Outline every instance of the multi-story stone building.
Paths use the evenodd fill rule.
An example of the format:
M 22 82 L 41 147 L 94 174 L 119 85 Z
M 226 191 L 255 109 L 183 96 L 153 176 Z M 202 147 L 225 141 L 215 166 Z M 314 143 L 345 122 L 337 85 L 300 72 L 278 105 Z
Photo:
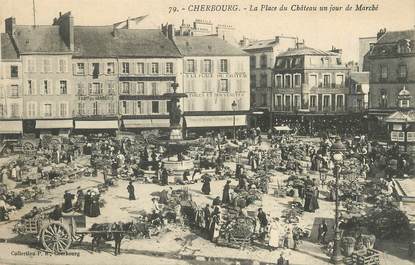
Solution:
M 0 53 L 0 139 L 2 136 L 11 137 L 19 135 L 23 132 L 22 123 L 23 98 L 22 97 L 22 66 L 21 61 L 16 51 L 13 46 L 10 38 L 8 34 L 2 33 L 0 35 L 1 48 Z
M 272 100 L 273 74 L 273 70 L 275 63 L 275 59 L 280 53 L 285 51 L 289 48 L 296 48 L 297 38 L 284 36 L 277 36 L 273 39 L 263 40 L 255 40 L 255 41 L 244 38 L 240 43 L 241 48 L 250 55 L 250 80 L 251 102 L 251 109 L 253 114 L 252 119 L 252 126 L 256 127 L 259 126 L 262 128 L 269 128 L 271 122 Z M 256 116 L 255 113 L 259 113 Z
M 23 86 L 23 122 L 24 130 L 30 132 L 61 134 L 68 134 L 69 130 L 73 128 L 72 114 L 73 108 L 74 92 L 72 88 L 72 74 L 70 65 L 73 47 L 73 37 L 68 30 L 73 20 L 69 12 L 55 21 L 54 25 L 48 26 L 28 26 L 16 25 L 16 18 L 9 18 L 5 20 L 6 32 L 11 40 L 13 45 L 17 50 L 22 64 L 21 71 Z
M 347 83 L 350 70 L 342 63 L 340 50 L 334 48 L 330 51 L 324 51 L 304 46 L 301 43 L 297 48 L 289 50 L 278 55 L 275 60 L 274 77 L 274 91 L 273 89 L 274 100 L 273 117 L 278 121 L 284 120 L 284 122 L 293 121 L 301 122 L 307 132 L 313 129 L 314 123 L 321 119 L 325 120 L 340 116 L 346 115 L 346 97 L 349 93 L 349 88 Z
M 177 82 L 177 74 L 181 73 L 180 54 L 172 42 L 158 30 L 120 29 L 110 26 L 98 27 L 88 26 L 90 27 L 75 26 L 75 51 L 73 59 L 75 83 L 78 88 L 78 105 L 76 116 L 75 128 L 84 129 L 118 129 L 117 118 L 122 121 L 121 128 L 128 129 L 168 128 L 169 124 L 167 109 L 167 98 L 162 95 L 170 91 L 172 83 Z
M 415 99 L 411 98 L 399 101 L 398 96 L 401 91 L 404 90 L 411 95 L 415 95 L 415 29 L 388 32 L 382 29 L 378 34 L 378 40 L 372 47 L 365 57 L 365 70 L 370 72 L 369 82 L 370 88 L 369 105 L 370 103 L 369 115 L 372 119 L 370 124 L 372 133 L 387 133 L 386 127 L 385 118 L 394 112 L 399 108 L 405 107 L 407 109 L 413 108 L 415 104 Z M 399 104 L 404 104 L 405 106 Z
M 235 122 L 235 126 L 246 126 L 246 115 L 249 110 L 250 95 L 249 90 L 249 56 L 239 48 L 230 44 L 224 40 L 215 36 L 176 36 L 174 41 L 183 57 L 183 80 L 184 92 L 188 97 L 184 99 L 183 108 L 187 128 L 194 131 L 203 128 L 232 128 Z

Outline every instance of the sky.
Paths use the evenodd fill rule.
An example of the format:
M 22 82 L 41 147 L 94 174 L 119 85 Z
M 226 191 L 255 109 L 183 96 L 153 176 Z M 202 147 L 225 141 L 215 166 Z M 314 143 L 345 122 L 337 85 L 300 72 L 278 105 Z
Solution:
M 343 50 L 343 59 L 358 61 L 358 37 L 366 37 L 375 36 L 380 28 L 385 28 L 389 31 L 411 29 L 415 28 L 415 0 L 271 0 L 147 0 L 34 0 L 36 8 L 36 24 L 41 25 L 51 24 L 54 18 L 61 12 L 71 11 L 75 20 L 75 25 L 109 25 L 124 20 L 129 17 L 148 15 L 142 26 L 146 28 L 159 28 L 162 23 L 173 23 L 178 26 L 184 18 L 186 23 L 191 23 L 195 19 L 204 19 L 209 20 L 216 24 L 225 24 L 232 25 L 236 30 L 236 36 L 240 38 L 245 37 L 257 39 L 270 39 L 278 35 L 293 36 L 304 39 L 307 46 L 327 50 L 334 46 Z M 343 8 L 349 3 L 354 9 L 356 4 L 377 5 L 379 11 L 367 11 L 309 12 L 277 11 L 249 12 L 250 5 L 255 6 L 267 5 L 279 7 L 283 4 L 289 8 L 294 4 L 310 6 L 338 6 Z M 33 0 L 0 0 L 0 31 L 4 33 L 4 19 L 11 16 L 15 17 L 18 25 L 33 25 Z M 186 10 L 189 6 L 198 4 L 209 5 L 225 4 L 230 5 L 239 5 L 240 11 L 234 12 L 191 12 Z M 169 14 L 169 7 L 177 7 L 179 12 Z

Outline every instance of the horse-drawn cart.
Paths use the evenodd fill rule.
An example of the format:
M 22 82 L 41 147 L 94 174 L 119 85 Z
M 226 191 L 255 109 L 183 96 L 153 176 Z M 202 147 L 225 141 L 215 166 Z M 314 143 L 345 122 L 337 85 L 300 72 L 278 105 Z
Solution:
M 79 214 L 64 215 L 59 221 L 52 220 L 42 213 L 32 218 L 22 219 L 15 225 L 14 231 L 22 235 L 31 235 L 36 238 L 42 244 L 44 249 L 48 252 L 60 253 L 69 249 L 73 241 L 77 241 L 81 242 L 86 234 L 91 232 L 84 228 L 86 227 L 86 219 L 85 215 Z

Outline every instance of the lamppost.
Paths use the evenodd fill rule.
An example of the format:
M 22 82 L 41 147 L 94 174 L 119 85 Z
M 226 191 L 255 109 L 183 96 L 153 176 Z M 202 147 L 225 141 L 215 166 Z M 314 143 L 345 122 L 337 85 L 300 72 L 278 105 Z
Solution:
M 339 198 L 338 194 L 339 184 L 339 178 L 341 167 L 341 163 L 343 160 L 343 153 L 346 149 L 341 141 L 340 137 L 337 137 L 336 142 L 332 145 L 331 149 L 332 155 L 335 165 L 334 171 L 335 183 L 335 233 L 334 248 L 333 255 L 331 258 L 332 264 L 343 264 L 343 258 L 341 254 L 341 250 L 340 243 L 341 241 L 339 227 Z
M 235 120 L 235 112 L 237 107 L 237 103 L 234 101 L 236 100 L 234 100 L 231 105 L 233 112 L 233 139 L 237 138 L 236 137 L 236 133 Z

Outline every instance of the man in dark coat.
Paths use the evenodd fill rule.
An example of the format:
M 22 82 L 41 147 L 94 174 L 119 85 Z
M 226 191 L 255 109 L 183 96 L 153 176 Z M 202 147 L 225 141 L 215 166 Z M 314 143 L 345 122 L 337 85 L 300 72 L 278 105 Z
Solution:
M 325 238 L 328 231 L 328 228 L 326 223 L 324 219 L 320 225 L 319 224 L 318 233 L 318 242 L 324 244 L 325 244 Z
M 259 208 L 258 211 L 257 217 L 259 221 L 260 225 L 259 232 L 261 234 L 265 232 L 268 224 L 268 222 L 266 214 L 262 209 L 263 208 Z
M 210 218 L 211 213 L 210 210 L 209 204 L 206 204 L 205 208 L 203 210 L 204 214 L 205 228 L 206 233 L 208 233 L 209 232 Z
M 100 215 L 99 197 L 99 194 L 97 194 L 94 192 L 92 193 L 91 194 L 90 212 L 89 218 L 90 217 L 96 217 Z
M 202 177 L 203 186 L 202 184 L 202 189 L 201 189 L 204 194 L 209 195 L 211 190 L 210 185 L 211 180 L 209 176 L 209 174 L 208 176 L 207 174 Z
M 280 257 L 277 261 L 277 265 L 289 265 L 289 261 L 285 258 L 284 257 L 282 252 L 280 255 Z
M 88 216 L 90 215 L 91 201 L 91 191 L 89 190 L 88 189 L 84 197 L 84 213 L 87 217 Z
M 59 221 L 62 216 L 62 211 L 60 206 L 58 205 L 56 205 L 53 211 L 49 214 L 49 218 L 53 219 L 51 220 Z
M 112 235 L 114 239 L 115 244 L 114 251 L 114 255 L 116 256 L 121 254 L 120 252 L 121 242 L 123 238 L 123 227 L 121 222 L 117 223 L 114 223 L 111 228 L 112 232 Z
M 228 179 L 223 189 L 222 202 L 223 204 L 227 204 L 230 203 L 230 193 L 229 195 L 230 185 L 231 181 L 229 180 Z
M 168 185 L 168 173 L 166 169 L 164 168 L 163 168 L 161 176 L 161 184 L 164 185 Z
M 72 200 L 74 199 L 74 195 L 72 194 L 67 190 L 64 194 L 64 199 L 63 212 L 67 213 L 72 211 Z
M 132 181 L 130 181 L 128 187 L 127 185 L 127 190 L 129 194 L 129 200 L 134 200 L 136 199 L 135 194 L 135 189 L 132 183 Z

